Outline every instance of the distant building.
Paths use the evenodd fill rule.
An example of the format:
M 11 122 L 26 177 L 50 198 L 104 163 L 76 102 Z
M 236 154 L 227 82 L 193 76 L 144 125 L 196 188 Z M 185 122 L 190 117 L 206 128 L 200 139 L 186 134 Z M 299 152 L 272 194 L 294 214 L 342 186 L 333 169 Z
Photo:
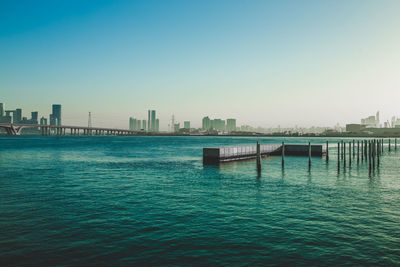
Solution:
M 190 129 L 190 121 L 184 121 L 184 128 L 186 129 Z
M 147 124 L 149 133 L 150 132 L 157 132 L 159 131 L 159 127 L 157 126 L 158 120 L 156 117 L 156 111 L 154 110 L 148 110 L 148 119 Z
M 205 130 L 210 130 L 212 128 L 211 125 L 211 121 L 209 117 L 207 116 L 208 117 L 204 117 L 202 120 L 202 129 Z
M 61 126 L 62 124 L 61 109 L 61 105 L 59 104 L 53 104 L 52 107 L 52 114 L 50 116 L 50 125 L 54 125 Z
M 151 126 L 151 110 L 148 110 L 148 117 L 147 124 L 147 128 L 149 132 L 152 131 Z
M 180 127 L 180 123 L 176 123 L 175 125 L 174 123 L 174 132 L 179 132 Z
M 22 109 L 16 109 L 14 114 L 15 114 L 13 118 L 13 123 L 20 123 L 22 120 Z
M 370 116 L 366 118 L 362 119 L 361 120 L 361 124 L 366 126 L 368 128 L 378 128 L 380 127 L 379 116 L 379 110 L 376 114 L 376 116 Z
M 4 107 L 3 103 L 0 103 L 0 117 L 3 117 L 4 115 Z
M 141 130 L 141 120 L 137 119 L 136 126 L 136 130 Z
M 212 128 L 219 131 L 225 131 L 226 127 L 225 122 L 225 120 L 219 119 L 215 119 L 211 121 L 211 128 Z
M 226 128 L 228 132 L 236 131 L 236 119 L 227 119 L 227 123 Z
M 38 124 L 38 113 L 36 110 L 35 112 L 31 112 L 31 123 L 34 124 Z
M 40 125 L 47 125 L 47 119 L 46 118 L 42 116 L 40 120 Z
M 159 132 L 159 119 L 156 119 L 155 122 L 155 132 Z
M 142 120 L 142 127 L 145 132 L 147 129 L 147 128 L 146 125 L 147 127 L 146 121 L 147 120 Z
M 359 124 L 347 124 L 346 127 L 346 132 L 350 132 L 355 133 L 363 131 L 366 127 L 365 125 Z
M 156 131 L 156 112 L 157 111 L 153 110 L 151 112 L 151 131 L 154 131 L 152 132 Z
M 129 130 L 134 131 L 137 129 L 137 120 L 135 118 L 131 117 L 129 119 Z

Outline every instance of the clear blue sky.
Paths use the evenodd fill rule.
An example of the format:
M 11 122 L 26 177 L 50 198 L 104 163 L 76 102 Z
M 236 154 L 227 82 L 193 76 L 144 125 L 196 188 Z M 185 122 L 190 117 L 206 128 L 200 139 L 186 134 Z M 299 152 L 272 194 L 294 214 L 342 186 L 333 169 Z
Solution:
M 33 109 L 48 117 L 52 103 L 62 103 L 64 124 L 86 124 L 88 110 L 93 113 L 93 125 L 127 127 L 129 115 L 144 119 L 148 108 L 156 109 L 161 122 L 161 128 L 166 129 L 171 115 L 175 114 L 178 121 L 191 120 L 193 126 L 199 126 L 204 115 L 220 118 L 237 118 L 239 124 L 250 124 L 256 126 L 277 126 L 312 125 L 331 126 L 337 123 L 359 122 L 360 118 L 380 110 L 384 119 L 400 114 L 400 0 L 284 1 L 234 1 L 212 0 L 186 1 L 174 0 L 146 1 L 3 1 L 0 4 L 0 100 L 9 108 L 22 107 L 26 117 Z

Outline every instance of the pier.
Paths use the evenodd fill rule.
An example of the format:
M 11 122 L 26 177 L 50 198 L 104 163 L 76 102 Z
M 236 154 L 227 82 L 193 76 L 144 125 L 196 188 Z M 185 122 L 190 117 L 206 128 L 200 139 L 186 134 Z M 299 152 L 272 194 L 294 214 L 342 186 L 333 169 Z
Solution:
M 226 162 L 237 161 L 249 159 L 257 159 L 257 169 L 260 174 L 261 170 L 261 158 L 269 156 L 281 156 L 282 169 L 285 165 L 285 155 L 294 156 L 308 156 L 308 163 L 309 171 L 311 168 L 311 158 L 317 156 L 321 157 L 325 155 L 327 165 L 329 162 L 329 144 L 327 140 L 325 144 L 311 144 L 309 141 L 308 144 L 286 144 L 283 142 L 280 144 L 267 144 L 261 145 L 258 141 L 255 145 L 220 147 L 213 147 L 203 148 L 203 164 L 208 165 L 215 165 Z M 341 166 L 345 171 L 347 168 L 352 169 L 354 165 L 358 166 L 365 163 L 369 170 L 370 174 L 381 167 L 385 141 L 384 139 L 368 139 L 370 140 L 347 141 L 342 140 L 337 143 L 337 168 L 339 173 Z M 391 139 L 388 137 L 387 146 L 388 153 L 391 153 Z M 397 150 L 397 138 L 394 141 L 394 150 Z M 348 143 L 348 151 L 345 150 Z M 335 147 L 334 143 L 331 148 Z M 361 162 L 360 160 L 361 153 Z
M 239 146 L 219 147 L 203 148 L 203 164 L 217 164 L 223 162 L 251 159 L 257 159 L 257 145 L 248 145 L 246 146 Z M 283 143 L 281 144 L 266 144 L 260 145 L 260 153 L 259 151 L 261 157 L 272 156 L 280 156 L 284 157 L 285 155 L 290 156 L 323 156 L 326 152 L 326 145 L 296 144 L 287 144 Z M 282 161 L 282 166 L 284 163 L 284 158 Z

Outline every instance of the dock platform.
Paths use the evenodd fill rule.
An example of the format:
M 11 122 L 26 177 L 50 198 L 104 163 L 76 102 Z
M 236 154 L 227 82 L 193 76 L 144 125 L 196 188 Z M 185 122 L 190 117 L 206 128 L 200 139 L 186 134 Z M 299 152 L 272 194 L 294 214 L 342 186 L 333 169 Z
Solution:
M 256 145 L 249 145 L 245 146 L 240 146 L 218 147 L 203 148 L 203 164 L 216 164 L 224 162 L 235 161 L 239 160 L 252 159 L 257 157 L 257 150 Z M 308 156 L 309 144 L 284 144 L 285 149 L 284 154 L 288 156 Z M 282 155 L 282 144 L 264 144 L 260 146 L 261 157 L 278 155 Z M 325 145 L 311 145 L 311 156 L 320 156 L 324 155 L 326 150 Z

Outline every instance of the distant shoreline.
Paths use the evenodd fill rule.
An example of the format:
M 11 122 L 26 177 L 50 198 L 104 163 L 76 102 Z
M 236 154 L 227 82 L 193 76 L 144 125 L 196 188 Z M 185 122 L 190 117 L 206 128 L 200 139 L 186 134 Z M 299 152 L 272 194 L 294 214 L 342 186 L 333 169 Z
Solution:
M 386 134 L 373 134 L 375 135 L 367 134 L 339 134 L 319 135 L 311 134 L 295 135 L 273 134 L 229 134 L 224 135 L 210 134 L 205 135 L 199 134 L 187 134 L 165 133 L 142 133 L 144 134 L 139 133 L 134 135 L 83 135 L 85 134 L 77 135 L 73 135 L 67 134 L 64 136 L 126 136 L 159 136 L 166 137 L 164 136 L 179 137 L 256 137 L 254 138 L 261 137 L 269 137 L 292 138 L 300 138 L 304 137 L 319 138 L 374 138 L 378 137 L 385 138 L 395 138 L 400 137 L 400 133 L 398 134 L 394 134 L 390 135 Z M 42 136 L 41 134 L 29 133 L 24 133 L 19 136 Z M 0 136 L 9 136 L 5 133 L 0 133 Z M 49 136 L 57 136 L 56 134 Z

